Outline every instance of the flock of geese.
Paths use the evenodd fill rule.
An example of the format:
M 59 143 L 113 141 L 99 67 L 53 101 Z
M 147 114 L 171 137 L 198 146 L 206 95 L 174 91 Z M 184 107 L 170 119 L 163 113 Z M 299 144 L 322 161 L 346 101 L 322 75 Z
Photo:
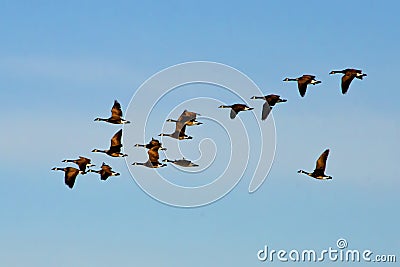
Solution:
M 119 176 L 121 173 L 114 172 L 110 166 L 103 162 L 100 170 L 94 170 L 90 168 L 95 166 L 90 159 L 80 156 L 79 159 L 68 159 L 61 161 L 63 162 L 76 164 L 78 168 L 70 167 L 59 168 L 59 166 L 51 169 L 55 171 L 63 171 L 66 185 L 72 189 L 79 174 L 83 175 L 89 172 L 100 174 L 100 179 L 105 180 L 111 176 Z M 142 147 L 147 149 L 148 159 L 146 162 L 135 162 L 131 165 L 139 165 L 151 168 L 156 168 L 165 167 L 169 163 L 184 167 L 196 167 L 200 166 L 184 158 L 175 160 L 165 159 L 159 162 L 159 150 L 166 150 L 159 140 L 153 138 L 148 144 L 136 144 L 135 147 Z M 175 131 L 172 133 L 162 133 L 158 136 L 166 136 L 180 140 L 189 139 L 194 138 L 185 134 L 187 126 L 197 126 L 203 124 L 197 120 L 197 116 L 202 116 L 198 113 L 184 110 L 178 119 L 169 119 L 166 121 L 175 123 Z M 342 94 L 346 94 L 352 81 L 356 78 L 361 80 L 368 75 L 357 69 L 343 69 L 345 70 L 332 71 L 328 74 L 343 74 L 341 81 Z M 302 173 L 314 178 L 324 180 L 333 178 L 325 174 L 326 163 L 329 153 L 329 149 L 326 149 L 320 156 L 316 162 L 316 166 L 313 172 L 308 172 L 300 169 L 297 173 Z M 92 152 L 103 153 L 112 157 L 126 157 L 128 155 L 121 152 L 122 145 L 121 141 L 122 135 L 122 128 L 111 138 L 111 143 L 109 149 L 93 149 Z M 250 99 L 261 99 L 265 101 L 262 111 L 261 119 L 265 121 L 273 107 L 278 103 L 282 103 L 288 101 L 277 95 L 271 94 L 264 96 L 254 96 Z M 302 75 L 301 77 L 295 78 L 285 78 L 283 82 L 296 81 L 301 98 L 305 96 L 309 84 L 315 85 L 322 82 L 315 79 L 315 75 Z M 120 103 L 115 99 L 111 112 L 111 117 L 107 118 L 96 118 L 95 121 L 103 121 L 112 124 L 128 124 L 131 122 L 121 117 L 123 116 Z M 238 103 L 231 105 L 222 105 L 218 108 L 227 108 L 231 109 L 229 118 L 234 119 L 240 111 L 246 111 L 255 109 L 243 104 Z

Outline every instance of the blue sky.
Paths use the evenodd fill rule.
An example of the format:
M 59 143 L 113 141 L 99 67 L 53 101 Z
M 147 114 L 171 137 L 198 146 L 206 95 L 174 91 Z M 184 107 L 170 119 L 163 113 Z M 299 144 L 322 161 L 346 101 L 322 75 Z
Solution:
M 291 1 L 231 3 L 208 1 L 152 1 L 148 3 L 92 1 L 35 1 L 0 1 L 0 72 L 3 125 L 0 160 L 2 168 L 2 185 L 0 189 L 0 262 L 2 266 L 93 266 L 127 265 L 144 266 L 263 266 L 256 258 L 257 251 L 267 245 L 275 249 L 322 249 L 334 245 L 338 238 L 345 237 L 352 249 L 370 249 L 377 253 L 391 254 L 400 252 L 398 203 L 400 182 L 398 165 L 400 93 L 397 87 L 400 35 L 397 1 L 338 1 L 332 2 L 310 1 Z M 125 110 L 136 89 L 151 75 L 171 65 L 194 60 L 207 60 L 227 64 L 245 73 L 266 93 L 276 93 L 289 100 L 273 110 L 277 139 L 275 161 L 266 182 L 255 194 L 246 193 L 251 177 L 245 176 L 232 192 L 212 205 L 193 209 L 174 208 L 157 202 L 142 191 L 133 180 L 124 161 L 90 153 L 93 148 L 107 148 L 110 138 L 120 127 L 93 122 L 94 117 L 107 116 L 114 99 L 118 99 Z M 93 175 L 78 177 L 75 189 L 69 190 L 63 183 L 63 174 L 49 171 L 53 166 L 63 166 L 60 160 L 79 156 L 90 156 L 98 166 L 104 160 L 123 175 L 102 183 Z M 331 149 L 326 172 L 335 178 L 330 181 L 317 181 L 295 173 L 300 168 L 311 171 L 318 156 L 326 147 Z M 348 67 L 360 68 L 369 75 L 362 81 L 354 81 L 346 96 L 340 94 L 340 75 L 328 76 L 329 71 Z M 311 87 L 304 99 L 300 98 L 295 83 L 282 83 L 284 77 L 296 77 L 306 73 L 315 74 L 323 83 Z M 214 96 L 224 102 L 233 103 L 236 99 L 219 91 Z M 207 135 L 207 124 L 190 131 L 200 138 Z M 255 112 L 259 114 L 261 103 L 254 101 Z M 138 150 L 137 159 L 143 159 L 143 151 Z M 239 114 L 244 121 L 251 114 Z M 370 264 L 382 267 L 390 264 Z

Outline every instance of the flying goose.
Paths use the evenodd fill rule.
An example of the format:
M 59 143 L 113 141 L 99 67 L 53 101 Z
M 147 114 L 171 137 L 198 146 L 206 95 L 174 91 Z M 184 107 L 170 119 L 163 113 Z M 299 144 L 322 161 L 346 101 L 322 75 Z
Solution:
M 159 146 L 160 148 L 160 150 L 167 150 L 167 149 L 162 147 L 162 143 L 160 142 L 159 141 L 159 140 L 152 138 L 152 140 L 147 144 L 135 144 L 135 147 L 144 147 L 148 149 L 150 149 L 155 146 Z
M 235 104 L 228 106 L 226 105 L 222 105 L 218 107 L 221 108 L 231 108 L 230 118 L 233 119 L 235 118 L 237 114 L 241 111 L 253 110 L 255 108 L 251 108 L 244 104 Z
M 263 106 L 262 115 L 262 120 L 265 120 L 272 109 L 273 105 L 274 107 L 276 103 L 286 102 L 288 100 L 284 99 L 281 99 L 279 95 L 271 94 L 270 95 L 264 96 L 254 96 L 250 99 L 262 99 L 266 101 Z
M 64 178 L 65 176 L 65 183 L 68 187 L 72 189 L 74 185 L 76 178 L 78 174 L 84 174 L 86 173 L 74 167 L 70 167 L 60 168 L 55 167 L 51 169 L 55 171 L 64 171 L 65 173 Z
M 120 103 L 116 100 L 115 99 L 114 104 L 111 110 L 111 117 L 106 119 L 102 118 L 96 118 L 95 121 L 103 121 L 114 124 L 127 124 L 131 122 L 122 118 L 122 112 Z
M 70 162 L 74 163 L 78 165 L 80 170 L 84 172 L 85 172 L 87 167 L 96 166 L 93 164 L 91 164 L 91 160 L 85 157 L 79 156 L 79 159 L 72 160 L 66 159 L 61 162 Z
M 340 73 L 344 74 L 342 77 L 341 85 L 342 93 L 345 94 L 346 94 L 349 88 L 350 84 L 353 80 L 355 78 L 362 80 L 364 76 L 368 76 L 366 75 L 368 74 L 362 73 L 362 70 L 354 69 L 345 69 L 343 70 L 335 71 L 335 70 L 330 72 L 329 74 L 335 74 Z
M 162 133 L 157 136 L 166 136 L 180 140 L 187 139 L 192 139 L 193 137 L 185 134 L 186 126 L 188 126 L 184 123 L 179 121 L 177 122 L 176 123 L 176 127 L 174 132 L 170 134 Z
M 181 158 L 183 159 L 175 160 L 164 159 L 163 162 L 170 162 L 177 165 L 184 167 L 197 167 L 200 165 L 195 164 L 189 160 L 186 160 L 185 158 Z
M 95 170 L 89 169 L 88 172 L 92 172 L 100 174 L 101 180 L 106 180 L 108 177 L 113 176 L 118 176 L 121 174 L 119 173 L 113 172 L 111 167 L 103 162 L 100 170 Z
M 326 149 L 320 156 L 317 161 L 315 170 L 311 173 L 307 172 L 303 170 L 299 170 L 298 173 L 302 173 L 314 178 L 319 179 L 325 180 L 326 179 L 332 179 L 332 177 L 330 176 L 325 175 L 326 162 L 329 154 L 329 149 Z
M 189 126 L 200 125 L 203 123 L 196 120 L 197 115 L 201 115 L 200 114 L 195 112 L 191 112 L 187 110 L 184 110 L 183 112 L 178 119 L 179 120 L 168 119 L 167 122 L 183 122 L 184 124 Z
M 307 85 L 309 84 L 313 84 L 313 85 L 321 83 L 321 81 L 315 80 L 315 76 L 313 75 L 303 75 L 303 76 L 296 78 L 286 78 L 282 81 L 288 82 L 289 81 L 297 81 L 298 85 L 298 89 L 301 96 L 302 97 L 304 97 L 307 89 Z
M 168 165 L 164 164 L 163 164 L 159 162 L 159 154 L 158 149 L 159 151 L 160 147 L 155 146 L 148 150 L 148 157 L 149 157 L 148 161 L 147 161 L 143 163 L 135 162 L 131 165 L 141 165 L 150 168 L 158 168 L 163 167 Z
M 92 150 L 92 152 L 96 152 L 105 153 L 110 156 L 115 157 L 124 157 L 129 155 L 121 153 L 121 148 L 122 146 L 121 141 L 122 133 L 122 129 L 121 129 L 112 137 L 111 142 L 110 148 L 107 150 L 102 150 L 96 149 Z

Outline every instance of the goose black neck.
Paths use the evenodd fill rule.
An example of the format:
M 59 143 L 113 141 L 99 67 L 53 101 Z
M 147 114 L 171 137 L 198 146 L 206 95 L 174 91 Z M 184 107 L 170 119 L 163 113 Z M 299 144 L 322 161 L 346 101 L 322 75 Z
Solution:
M 330 72 L 333 74 L 342 73 L 346 73 L 342 70 L 334 70 Z
M 301 173 L 311 176 L 311 173 L 307 172 L 303 170 L 299 170 L 298 172 Z

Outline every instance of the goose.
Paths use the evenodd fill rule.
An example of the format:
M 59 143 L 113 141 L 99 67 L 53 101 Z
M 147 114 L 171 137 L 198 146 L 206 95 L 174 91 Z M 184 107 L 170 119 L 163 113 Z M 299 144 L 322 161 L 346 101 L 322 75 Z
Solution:
M 101 180 L 107 180 L 108 177 L 113 176 L 118 176 L 121 174 L 119 173 L 113 172 L 111 167 L 103 162 L 101 166 L 101 169 L 96 171 L 96 170 L 89 169 L 88 172 L 92 172 L 100 174 Z
M 287 102 L 287 100 L 285 99 L 281 99 L 279 95 L 271 94 L 270 95 L 264 96 L 254 96 L 250 99 L 262 99 L 266 101 L 263 106 L 262 115 L 262 120 L 265 120 L 272 109 L 273 105 L 274 107 L 276 103 Z
M 70 162 L 74 163 L 78 165 L 80 170 L 84 172 L 85 172 L 87 167 L 96 166 L 93 164 L 91 164 L 91 160 L 85 157 L 79 156 L 79 159 L 72 160 L 66 159 L 61 162 Z
M 229 106 L 227 105 L 222 105 L 218 107 L 221 108 L 231 108 L 230 118 L 233 119 L 235 118 L 237 114 L 241 111 L 253 110 L 255 108 L 251 108 L 244 104 L 234 104 Z
M 103 150 L 95 149 L 91 151 L 93 152 L 97 152 L 104 153 L 110 156 L 115 157 L 122 157 L 129 156 L 126 154 L 120 153 L 122 145 L 121 142 L 122 133 L 122 129 L 121 129 L 112 137 L 111 142 L 110 148 L 107 150 Z
M 329 73 L 330 75 L 335 74 L 341 73 L 343 74 L 341 84 L 342 94 L 346 94 L 349 88 L 350 84 L 353 80 L 355 78 L 362 80 L 364 76 L 368 76 L 366 75 L 368 74 L 362 73 L 362 70 L 354 69 L 348 69 L 350 68 L 342 70 L 336 71 L 334 70 Z
M 131 122 L 122 118 L 122 112 L 120 103 L 116 100 L 115 99 L 114 104 L 111 110 L 111 117 L 106 119 L 102 118 L 96 118 L 95 121 L 103 121 L 114 124 L 127 124 Z
M 298 173 L 302 173 L 314 178 L 323 180 L 328 179 L 332 179 L 332 177 L 330 176 L 325 175 L 326 162 L 329 154 L 330 149 L 326 149 L 320 156 L 317 161 L 316 163 L 316 167 L 312 173 L 307 172 L 303 170 L 299 170 Z
M 160 150 L 167 150 L 167 148 L 162 147 L 162 143 L 160 142 L 159 141 L 159 140 L 152 138 L 152 140 L 147 144 L 135 144 L 135 147 L 144 147 L 148 149 L 150 149 L 155 146 L 159 146 L 160 148 Z
M 176 128 L 174 132 L 170 134 L 162 133 L 157 136 L 166 136 L 180 140 L 187 139 L 192 139 L 193 137 L 185 134 L 186 127 L 187 125 L 182 122 L 178 121 L 177 123 L 176 121 Z
M 313 75 L 303 75 L 303 76 L 296 78 L 286 78 L 282 81 L 288 82 L 289 81 L 297 81 L 298 85 L 298 89 L 301 96 L 302 97 L 304 97 L 307 89 L 307 85 L 310 84 L 316 85 L 317 84 L 321 83 L 321 81 L 315 80 L 315 76 Z
M 150 168 L 159 168 L 167 166 L 167 164 L 163 164 L 159 162 L 152 162 L 148 160 L 149 161 L 143 162 L 145 163 L 135 162 L 131 164 L 133 165 L 137 165 L 144 166 Z
M 196 119 L 197 115 L 201 116 L 200 115 L 200 114 L 195 112 L 191 112 L 187 110 L 184 110 L 183 112 L 178 119 L 179 120 L 169 119 L 168 118 L 167 122 L 182 122 L 189 126 L 199 125 L 203 124 L 202 122 L 198 122 Z
M 159 162 L 159 154 L 158 149 L 159 151 L 160 147 L 155 146 L 148 150 L 148 157 L 149 157 L 148 161 L 147 161 L 143 163 L 135 162 L 131 164 L 134 165 L 141 165 L 150 168 L 158 168 L 163 167 L 168 165 L 164 164 L 163 164 Z
M 177 165 L 184 167 L 197 167 L 200 165 L 195 164 L 189 160 L 186 160 L 185 158 L 181 158 L 183 159 L 175 160 L 164 159 L 163 162 L 170 162 Z
M 55 167 L 51 169 L 55 171 L 64 171 L 65 173 L 65 183 L 68 187 L 72 189 L 74 185 L 76 178 L 78 174 L 85 174 L 85 172 L 73 167 L 71 167 L 59 168 Z

